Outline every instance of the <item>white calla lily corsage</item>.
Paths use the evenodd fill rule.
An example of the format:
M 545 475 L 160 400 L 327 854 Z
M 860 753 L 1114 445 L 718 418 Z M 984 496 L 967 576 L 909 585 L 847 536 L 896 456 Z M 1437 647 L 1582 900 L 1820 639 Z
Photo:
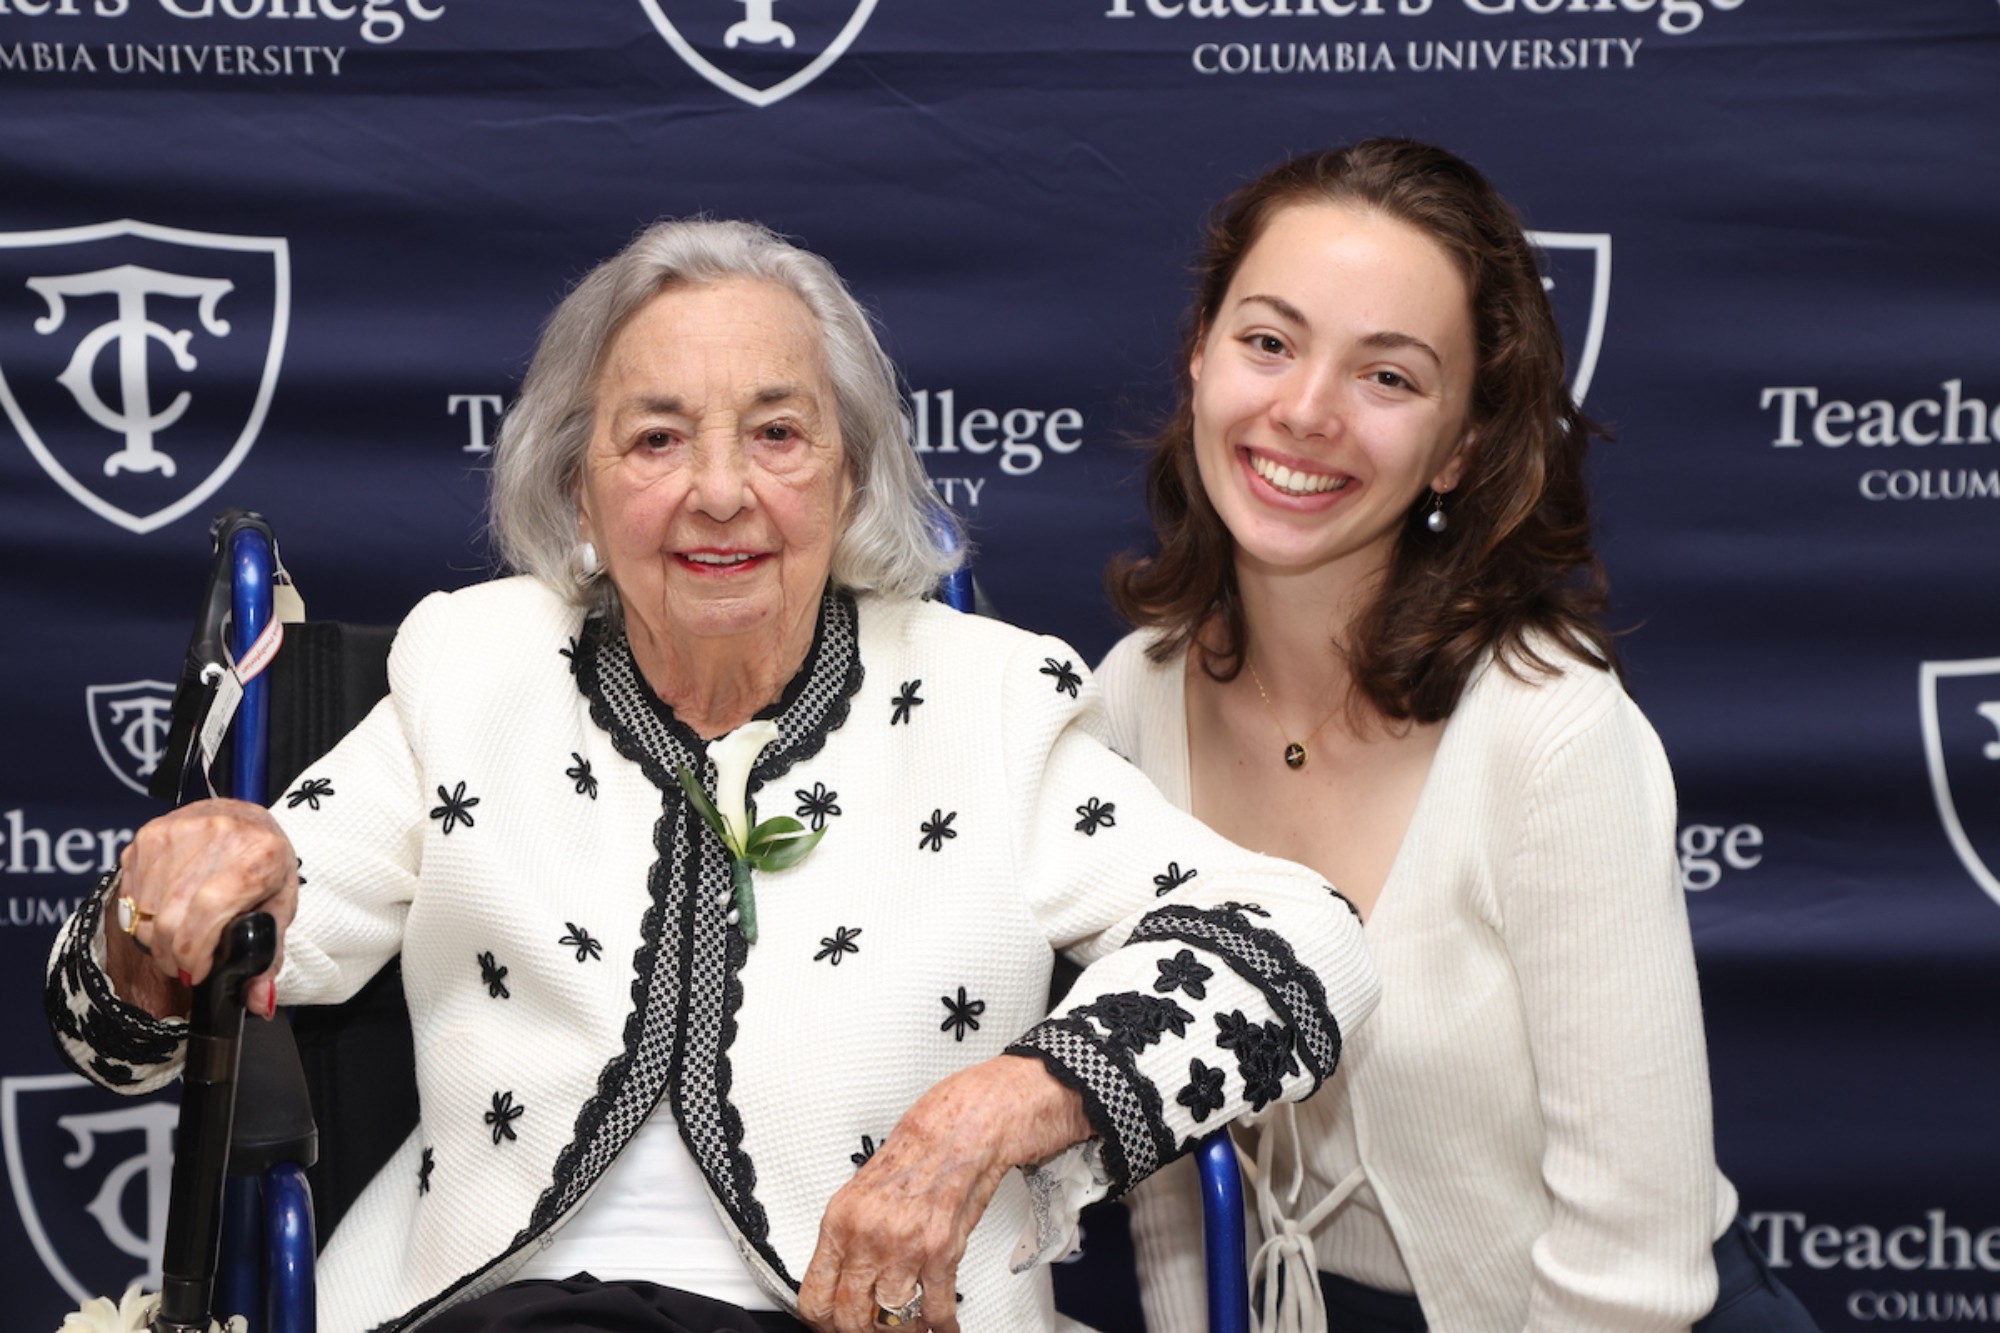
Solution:
M 66 1315 L 57 1333 L 149 1333 L 160 1304 L 160 1294 L 142 1292 L 140 1281 L 134 1281 L 127 1288 L 122 1299 L 116 1305 L 107 1297 L 97 1297 L 87 1302 L 78 1310 Z M 211 1333 L 244 1333 L 246 1322 L 243 1316 L 237 1315 L 222 1323 L 210 1322 Z
M 752 826 L 748 808 L 747 781 L 759 755 L 781 732 L 775 721 L 753 721 L 708 743 L 708 754 L 717 771 L 716 796 L 712 802 L 695 776 L 685 766 L 678 770 L 678 779 L 692 806 L 722 841 L 729 855 L 736 923 L 748 945 L 756 943 L 757 925 L 752 875 L 753 870 L 779 871 L 797 865 L 816 845 L 826 830 L 811 831 L 791 816 L 777 816 Z

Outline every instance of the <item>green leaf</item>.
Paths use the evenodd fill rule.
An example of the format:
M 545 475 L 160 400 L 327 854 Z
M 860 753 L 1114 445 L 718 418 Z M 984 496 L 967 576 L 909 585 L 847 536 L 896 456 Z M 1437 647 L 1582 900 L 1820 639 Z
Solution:
M 827 831 L 823 829 L 809 833 L 787 833 L 770 841 L 750 859 L 757 868 L 772 871 L 788 869 L 803 860 L 813 849 Z
M 703 820 L 727 845 L 729 841 L 726 827 L 719 813 L 702 788 L 699 782 L 687 767 L 683 766 L 677 770 L 677 778 L 695 811 Z
M 796 819 L 789 816 L 776 816 L 754 826 L 746 841 L 746 853 L 753 857 L 769 844 L 805 835 L 805 826 Z

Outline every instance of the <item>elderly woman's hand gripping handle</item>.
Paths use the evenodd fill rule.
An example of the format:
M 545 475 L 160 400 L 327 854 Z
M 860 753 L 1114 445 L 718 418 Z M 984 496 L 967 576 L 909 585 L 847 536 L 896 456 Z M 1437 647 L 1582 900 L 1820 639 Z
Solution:
M 208 800 L 182 807 L 143 825 L 121 856 L 121 869 L 106 911 L 106 971 L 121 998 L 161 1019 L 188 1013 L 191 987 L 204 979 L 213 963 L 218 942 L 231 921 L 249 911 L 271 913 L 279 930 L 278 953 L 271 970 L 245 987 L 246 1007 L 267 1018 L 276 1010 L 276 977 L 283 963 L 283 936 L 296 911 L 298 861 L 290 842 L 268 810 L 235 800 Z
M 958 1333 L 954 1279 L 971 1233 L 1009 1169 L 1046 1160 L 1092 1134 L 1080 1094 L 1057 1081 L 1040 1060 L 1004 1054 L 948 1076 L 912 1105 L 877 1152 L 831 1200 L 822 1221 L 818 1245 L 799 1292 L 799 1314 L 821 1333 L 871 1333 L 878 1328 L 878 1306 L 894 1309 L 922 1288 L 921 1314 L 914 1325 L 943 1333 Z

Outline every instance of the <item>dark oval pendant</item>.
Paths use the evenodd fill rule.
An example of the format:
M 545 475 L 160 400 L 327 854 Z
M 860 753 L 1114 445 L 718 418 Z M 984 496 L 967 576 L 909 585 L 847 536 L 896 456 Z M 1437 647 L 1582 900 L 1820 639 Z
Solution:
M 1284 752 L 1284 762 L 1291 769 L 1296 770 L 1300 769 L 1305 765 L 1307 758 L 1307 753 L 1303 744 L 1296 742 L 1290 742 Z

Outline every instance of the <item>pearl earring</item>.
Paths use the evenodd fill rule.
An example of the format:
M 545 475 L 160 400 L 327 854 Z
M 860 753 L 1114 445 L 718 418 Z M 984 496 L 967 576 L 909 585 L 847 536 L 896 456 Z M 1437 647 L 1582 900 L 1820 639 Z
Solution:
M 1433 503 L 1429 513 L 1425 516 L 1425 526 L 1434 534 L 1442 534 L 1448 527 L 1448 519 L 1443 511 L 1441 494 L 1433 492 Z
M 592 542 L 586 540 L 579 543 L 576 550 L 576 558 L 579 571 L 578 582 L 586 584 L 594 580 L 602 570 L 597 551 Z

